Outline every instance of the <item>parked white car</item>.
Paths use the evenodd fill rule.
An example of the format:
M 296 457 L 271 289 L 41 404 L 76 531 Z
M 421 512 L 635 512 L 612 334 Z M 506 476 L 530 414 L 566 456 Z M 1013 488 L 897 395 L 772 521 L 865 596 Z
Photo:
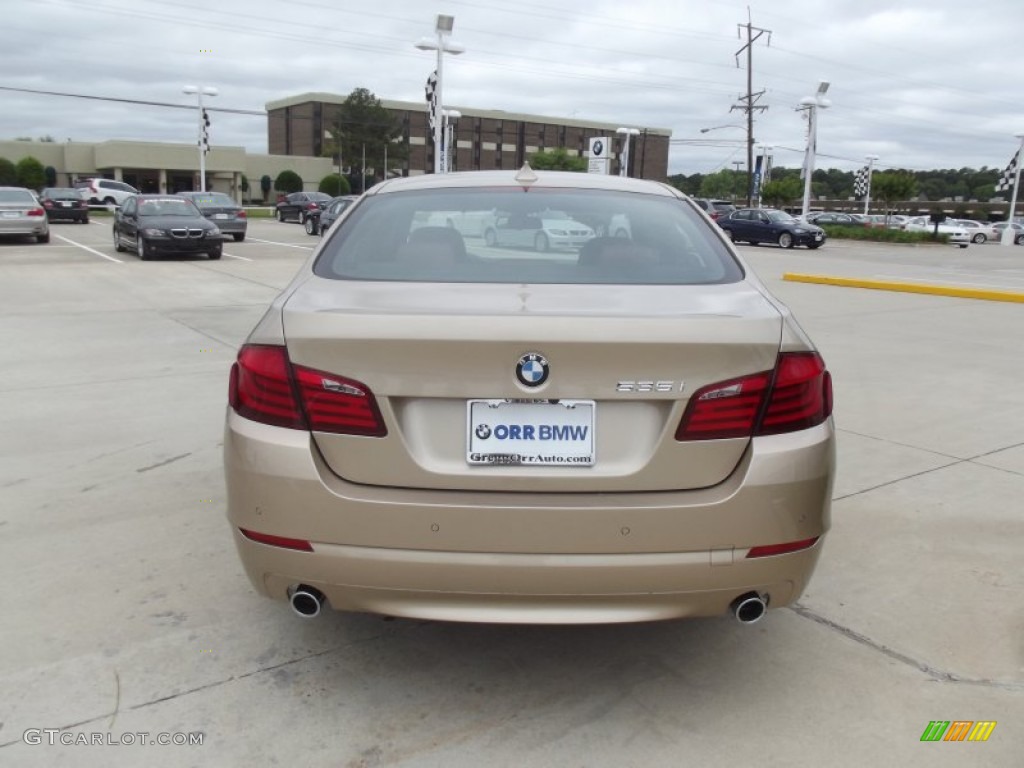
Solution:
M 937 234 L 948 236 L 949 243 L 957 245 L 961 248 L 967 248 L 971 241 L 971 236 L 966 229 L 954 220 L 947 219 L 937 226 Z M 907 220 L 903 226 L 904 231 L 928 232 L 932 233 L 936 232 L 936 226 L 931 220 L 929 216 L 918 216 Z
M 971 242 L 977 244 L 985 243 L 988 240 L 998 240 L 999 232 L 991 223 L 982 222 L 974 220 L 954 220 L 966 229 L 971 237 Z
M 99 178 L 76 181 L 74 185 L 86 203 L 92 205 L 113 205 L 120 206 L 128 197 L 139 194 L 139 190 L 125 183 L 110 179 Z

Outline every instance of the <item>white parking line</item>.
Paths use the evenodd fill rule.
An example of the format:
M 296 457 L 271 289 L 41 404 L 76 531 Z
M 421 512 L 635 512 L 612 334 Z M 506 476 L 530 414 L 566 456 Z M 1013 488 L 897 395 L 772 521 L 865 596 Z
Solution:
M 98 251 L 83 244 L 77 242 L 58 234 L 53 233 L 55 237 L 98 256 L 116 263 L 125 263 L 119 259 L 110 256 Z
M 281 245 L 279 246 L 309 250 L 313 250 L 315 246 L 308 246 L 278 242 L 249 237 L 247 239 L 254 242 L 258 242 L 268 244 Z
M 227 253 L 222 251 L 222 254 L 227 257 L 230 258 L 247 261 L 252 262 L 253 259 L 245 257 Z

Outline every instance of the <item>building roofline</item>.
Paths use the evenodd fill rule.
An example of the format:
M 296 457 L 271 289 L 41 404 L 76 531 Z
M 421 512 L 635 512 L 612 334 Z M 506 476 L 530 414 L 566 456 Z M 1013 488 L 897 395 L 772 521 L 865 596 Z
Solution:
M 589 129 L 605 130 L 614 133 L 622 124 L 538 115 L 533 114 L 481 109 L 454 105 L 445 105 L 449 109 L 456 109 L 465 117 L 473 117 L 570 126 Z M 347 96 L 323 92 L 308 92 L 265 103 L 269 118 L 271 111 L 317 102 L 332 104 L 343 104 Z M 390 110 L 427 112 L 427 102 L 413 102 L 384 99 L 379 99 L 381 105 Z M 650 135 L 671 137 L 672 129 L 647 126 L 645 130 Z

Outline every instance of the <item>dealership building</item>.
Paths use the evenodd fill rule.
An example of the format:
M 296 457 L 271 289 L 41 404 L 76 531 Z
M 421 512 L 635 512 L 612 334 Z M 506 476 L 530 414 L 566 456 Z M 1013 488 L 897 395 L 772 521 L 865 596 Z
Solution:
M 328 133 L 346 97 L 327 93 L 307 93 L 266 104 L 269 154 L 250 154 L 242 147 L 212 146 L 205 158 L 207 189 L 223 192 L 238 200 L 261 198 L 260 180 L 264 175 L 274 179 L 284 170 L 294 170 L 303 180 L 306 190 L 317 190 L 320 180 L 337 170 L 333 158 L 322 156 L 332 148 Z M 625 139 L 616 124 L 451 106 L 448 111 L 461 114 L 452 120 L 451 171 L 517 169 L 535 152 L 564 147 L 571 156 L 588 156 L 592 139 L 605 138 L 605 171 L 617 175 L 624 161 Z M 0 157 L 15 163 L 27 156 L 35 157 L 55 178 L 55 186 L 72 186 L 76 180 L 101 176 L 122 181 L 146 193 L 172 193 L 199 188 L 199 157 L 197 145 L 115 140 L 99 142 L 48 142 L 0 139 Z M 435 149 L 429 124 L 427 103 L 380 100 L 401 128 L 402 159 L 390 164 L 388 176 L 405 176 L 433 172 Z M 631 134 L 628 169 L 631 176 L 661 180 L 667 179 L 670 129 L 640 127 Z M 243 174 L 251 185 L 247 195 L 242 191 Z
M 625 138 L 616 131 L 624 125 L 446 105 L 446 109 L 461 115 L 452 119 L 454 139 L 451 166 L 452 171 L 517 169 L 535 152 L 563 147 L 573 156 L 588 156 L 591 139 L 601 137 L 609 139 L 610 173 L 618 175 L 624 158 Z M 265 104 L 268 115 L 268 151 L 274 155 L 318 157 L 331 150 L 330 130 L 346 97 L 327 93 L 306 93 Z M 431 172 L 434 167 L 434 149 L 426 102 L 407 102 L 380 99 L 380 103 L 392 114 L 402 131 L 400 140 L 405 146 L 407 159 L 389 168 L 389 175 L 414 175 Z M 671 129 L 638 127 L 630 142 L 629 175 L 664 181 L 668 175 L 668 154 Z

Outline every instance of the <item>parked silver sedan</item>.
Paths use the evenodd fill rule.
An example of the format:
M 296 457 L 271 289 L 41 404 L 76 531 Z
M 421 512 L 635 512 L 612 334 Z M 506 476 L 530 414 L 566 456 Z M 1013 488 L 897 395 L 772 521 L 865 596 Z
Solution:
M 0 187 L 0 235 L 11 235 L 34 236 L 39 243 L 48 243 L 50 238 L 48 217 L 45 210 L 36 197 L 29 189 L 18 187 Z

